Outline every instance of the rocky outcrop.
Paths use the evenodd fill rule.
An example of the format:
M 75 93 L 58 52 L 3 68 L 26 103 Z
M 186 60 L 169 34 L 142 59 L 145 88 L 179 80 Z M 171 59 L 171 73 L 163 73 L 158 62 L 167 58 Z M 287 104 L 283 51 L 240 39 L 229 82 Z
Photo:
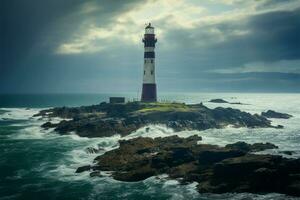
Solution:
M 257 193 L 274 192 L 300 196 L 300 159 L 288 159 L 273 155 L 258 155 L 250 153 L 271 148 L 278 148 L 274 145 L 269 143 L 264 143 L 248 144 L 243 142 L 239 142 L 221 147 L 215 145 L 203 144 L 197 144 L 202 138 L 196 135 L 186 138 L 181 138 L 177 136 L 172 136 L 164 138 L 137 138 L 129 140 L 121 140 L 119 148 L 115 149 L 95 158 L 95 165 L 92 167 L 85 166 L 79 170 L 85 169 L 91 172 L 91 176 L 97 176 L 102 171 L 113 171 L 112 176 L 114 179 L 122 181 L 140 181 L 152 176 L 162 174 L 168 174 L 170 178 L 177 179 L 182 183 L 199 182 L 198 188 L 199 192 L 219 193 L 232 192 L 248 192 Z
M 201 104 L 188 105 L 179 103 L 150 103 L 130 102 L 132 103 L 120 104 L 114 104 L 102 103 L 98 105 L 78 107 L 79 108 L 68 108 L 64 107 L 60 108 L 55 108 L 41 111 L 37 116 L 72 118 L 72 120 L 64 120 L 57 124 L 53 124 L 48 122 L 41 126 L 45 128 L 55 128 L 56 131 L 61 134 L 69 134 L 70 132 L 74 132 L 80 136 L 87 137 L 106 137 L 118 134 L 125 136 L 138 129 L 149 124 L 163 124 L 177 131 L 188 130 L 203 130 L 211 128 L 222 128 L 228 125 L 231 125 L 235 127 L 247 127 L 251 128 L 260 127 L 272 127 L 269 120 L 262 116 L 256 114 L 252 115 L 249 113 L 243 112 L 237 109 L 219 107 L 214 109 L 210 109 Z
M 43 124 L 42 125 L 41 127 L 46 129 L 50 128 L 54 128 L 59 124 L 54 124 L 50 122 L 47 122 Z
M 231 192 L 240 192 L 263 193 L 276 192 L 291 195 L 300 196 L 300 186 L 299 184 L 300 178 L 299 174 L 300 170 L 299 163 L 300 165 L 300 160 L 285 159 L 279 156 L 246 154 L 246 155 L 239 157 L 225 159 L 222 161 L 214 164 L 212 168 L 208 170 L 199 182 L 198 188 L 199 192 L 205 192 L 222 193 L 230 191 Z
M 226 145 L 225 147 L 227 148 L 239 150 L 246 152 L 253 152 L 262 151 L 268 149 L 275 149 L 279 148 L 275 145 L 271 143 L 255 143 L 251 145 L 244 142 L 237 142 L 235 143 Z
M 75 172 L 76 173 L 81 173 L 85 171 L 89 171 L 91 168 L 91 166 L 89 165 L 85 165 L 87 166 L 82 166 L 78 168 L 77 169 Z
M 228 101 L 221 99 L 212 99 L 208 102 L 217 103 L 230 103 Z
M 239 102 L 229 102 L 223 99 L 212 99 L 208 102 L 215 103 L 222 103 L 231 104 L 244 105 L 248 105 L 250 104 L 246 104 Z
M 269 111 L 263 112 L 262 111 L 261 115 L 267 118 L 277 118 L 288 119 L 292 117 L 293 116 L 285 113 L 276 112 L 272 110 L 267 110 Z

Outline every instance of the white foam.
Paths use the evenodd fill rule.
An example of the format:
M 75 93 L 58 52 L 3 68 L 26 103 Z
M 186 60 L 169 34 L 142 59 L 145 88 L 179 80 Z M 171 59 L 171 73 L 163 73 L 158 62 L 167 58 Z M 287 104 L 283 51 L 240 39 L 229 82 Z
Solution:
M 77 168 L 86 165 L 91 165 L 96 156 L 102 154 L 107 151 L 109 151 L 113 149 L 118 148 L 118 140 L 120 139 L 120 135 L 116 135 L 111 137 L 97 138 L 83 138 L 78 136 L 74 134 L 70 134 L 72 135 L 60 136 L 66 141 L 64 142 L 70 143 L 75 142 L 77 147 L 68 151 L 64 153 L 64 157 L 59 161 L 57 167 L 49 172 L 45 176 L 55 177 L 62 181 L 85 180 L 89 179 L 89 172 L 83 172 L 77 175 L 75 172 Z M 104 149 L 98 153 L 89 154 L 84 150 L 89 147 L 98 148 Z
M 9 136 L 10 139 L 20 140 L 35 139 L 44 139 L 57 138 L 58 136 L 58 135 L 54 133 L 53 128 L 51 129 L 47 129 L 47 130 L 40 127 L 40 125 L 34 125 L 27 127 L 20 130 L 17 133 L 10 135 Z
M 0 115 L 0 120 L 7 120 L 5 119 L 14 120 L 26 120 L 32 117 L 36 114 L 42 109 L 30 108 L 0 108 L 0 110 L 4 110 L 5 112 Z
M 8 126 L 25 127 L 21 129 L 16 133 L 8 136 L 11 139 L 19 139 L 17 140 L 26 139 L 48 139 L 58 137 L 60 136 L 54 133 L 54 128 L 45 129 L 40 126 L 43 124 L 49 121 L 53 123 L 58 123 L 63 120 L 71 120 L 69 119 L 64 119 L 57 117 L 50 118 L 44 117 L 34 117 L 32 116 L 36 114 L 43 109 L 30 108 L 32 109 L 24 108 L 2 108 L 0 109 L 6 111 L 6 112 L 0 115 L 0 120 L 23 120 L 21 121 L 16 121 L 13 123 Z
M 133 132 L 129 135 L 125 137 L 121 138 L 124 139 L 130 139 L 138 137 L 148 137 L 152 138 L 161 137 L 165 137 L 177 134 L 172 130 L 174 129 L 169 128 L 164 125 L 149 125 L 144 127 L 143 127 Z

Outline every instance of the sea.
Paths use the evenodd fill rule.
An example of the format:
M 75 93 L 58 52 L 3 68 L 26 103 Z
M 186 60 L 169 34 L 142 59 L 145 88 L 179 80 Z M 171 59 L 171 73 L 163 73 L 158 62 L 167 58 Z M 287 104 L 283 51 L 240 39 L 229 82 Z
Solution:
M 95 199 L 104 200 L 122 199 L 142 200 L 157 199 L 183 200 L 187 199 L 212 200 L 274 200 L 297 199 L 297 198 L 275 193 L 261 194 L 239 193 L 211 194 L 199 194 L 196 189 L 197 183 L 193 183 L 186 185 L 181 185 L 175 180 L 171 180 L 165 175 L 149 178 L 143 181 L 131 183 L 117 181 L 108 176 L 90 178 L 88 172 L 75 174 L 77 167 L 92 163 L 95 157 L 105 152 L 118 147 L 119 135 L 103 138 L 88 138 L 80 137 L 73 133 L 69 135 L 58 135 L 53 129 L 45 130 L 39 126 L 51 119 L 42 119 L 33 115 L 46 108 L 61 106 L 78 106 L 96 104 L 105 101 L 111 96 L 125 96 L 129 102 L 137 98 L 135 94 L 36 94 L 0 95 L 0 200 L 12 199 L 31 200 L 39 199 L 44 200 L 52 199 L 71 200 L 91 200 Z M 216 144 L 221 146 L 239 141 L 244 141 L 248 143 L 265 142 L 272 142 L 280 148 L 259 153 L 275 154 L 293 158 L 300 158 L 300 94 L 280 93 L 173 93 L 159 94 L 160 101 L 171 102 L 199 103 L 201 102 L 209 108 L 220 107 L 232 107 L 251 113 L 260 113 L 269 109 L 294 115 L 289 119 L 272 119 L 272 125 L 283 125 L 284 129 L 262 128 L 237 128 L 229 127 L 222 129 L 211 129 L 203 131 L 188 131 L 176 132 L 162 125 L 149 125 L 150 131 L 146 131 L 142 128 L 121 139 L 128 139 L 136 137 L 163 137 L 173 135 L 184 137 L 197 134 L 203 138 L 202 143 Z M 231 102 L 239 102 L 244 104 L 219 104 L 207 102 L 215 98 L 221 98 Z M 99 147 L 105 149 L 97 154 L 88 154 L 84 149 L 88 147 Z M 292 156 L 285 155 L 282 151 L 293 151 Z M 60 118 L 53 118 L 51 122 L 60 122 Z

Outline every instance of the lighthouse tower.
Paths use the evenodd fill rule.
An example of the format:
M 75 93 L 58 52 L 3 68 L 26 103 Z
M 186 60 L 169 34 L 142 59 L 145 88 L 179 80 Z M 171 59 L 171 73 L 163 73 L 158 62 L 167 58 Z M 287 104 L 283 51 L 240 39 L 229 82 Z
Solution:
M 143 84 L 141 101 L 146 102 L 153 102 L 157 101 L 157 95 L 155 77 L 155 53 L 154 51 L 157 40 L 155 37 L 154 31 L 154 27 L 151 26 L 150 22 L 145 28 L 145 32 L 143 40 L 142 40 L 144 44 L 144 61 L 143 80 Z

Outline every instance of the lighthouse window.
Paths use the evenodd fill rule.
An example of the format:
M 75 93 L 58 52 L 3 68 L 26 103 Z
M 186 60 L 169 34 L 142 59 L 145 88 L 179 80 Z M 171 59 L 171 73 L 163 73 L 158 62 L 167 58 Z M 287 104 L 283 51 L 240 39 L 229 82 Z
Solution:
M 151 70 L 151 75 L 153 75 L 153 70 Z
M 145 71 L 144 69 L 144 76 L 146 72 Z
M 151 63 L 153 63 L 153 60 L 151 58 Z

